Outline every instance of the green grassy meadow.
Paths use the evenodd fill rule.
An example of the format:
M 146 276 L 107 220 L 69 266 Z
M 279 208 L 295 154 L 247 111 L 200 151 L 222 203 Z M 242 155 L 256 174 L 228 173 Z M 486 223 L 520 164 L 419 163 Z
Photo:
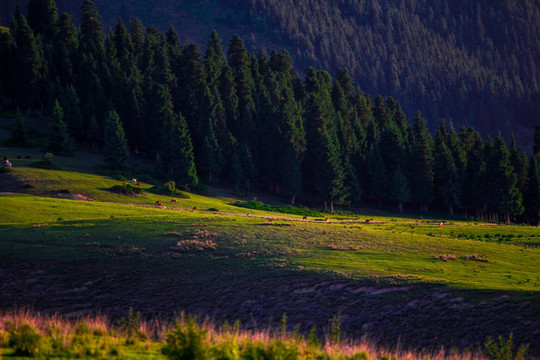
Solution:
M 57 312 L 69 318 L 99 314 L 120 317 L 130 306 L 148 316 L 171 319 L 181 311 L 213 316 L 218 321 L 264 322 L 268 313 L 275 314 L 273 324 L 285 313 L 302 325 L 303 333 L 316 324 L 324 334 L 324 323 L 343 309 L 345 328 L 362 333 L 350 312 L 360 305 L 376 321 L 385 321 L 381 306 L 400 312 L 404 303 L 419 314 L 409 317 L 413 324 L 418 316 L 436 331 L 445 331 L 430 320 L 429 313 L 410 305 L 427 298 L 428 308 L 447 310 L 467 299 L 460 311 L 505 297 L 512 297 L 511 304 L 526 308 L 540 299 L 540 232 L 537 227 L 493 224 L 454 219 L 445 220 L 438 214 L 407 213 L 403 217 L 386 208 L 362 208 L 358 212 L 324 213 L 306 217 L 234 206 L 234 202 L 250 200 L 248 196 L 240 198 L 226 189 L 208 188 L 209 196 L 187 193 L 187 199 L 156 194 L 151 183 L 142 182 L 140 195 L 127 195 L 111 192 L 110 188 L 124 182 L 97 173 L 100 155 L 80 151 L 71 157 L 54 157 L 53 162 L 63 170 L 40 169 L 27 166 L 44 155 L 37 149 L 19 149 L 0 146 L 0 155 L 8 157 L 14 164 L 13 172 L 0 175 L 0 274 L 3 280 L 0 309 L 27 307 L 34 311 Z M 434 344 L 452 343 L 461 327 L 449 328 Z M 151 343 L 144 358 L 163 358 L 158 345 Z M 507 335 L 501 329 L 517 328 L 511 324 L 499 328 L 486 325 L 486 334 Z M 122 358 L 137 358 L 135 348 L 121 348 Z M 256 194 L 266 203 L 280 205 L 278 199 Z M 371 324 L 367 331 L 386 334 L 388 330 Z M 408 327 L 412 341 L 419 335 Z M 475 344 L 486 340 L 482 334 Z M 439 297 L 447 300 L 437 306 Z M 394 344 L 391 336 L 385 344 Z M 525 321 L 532 315 L 523 314 Z
M 0 244 L 4 254 L 27 257 L 27 253 L 19 254 L 19 246 L 43 246 L 57 253 L 56 248 L 63 248 L 66 256 L 71 256 L 68 250 L 98 242 L 103 246 L 143 247 L 149 251 L 164 251 L 171 246 L 171 237 L 164 234 L 175 232 L 179 234 L 172 239 L 188 239 L 196 228 L 202 228 L 214 234 L 212 238 L 217 245 L 215 256 L 232 256 L 247 252 L 254 253 L 255 263 L 268 262 L 270 258 L 280 255 L 280 265 L 296 271 L 331 271 L 348 278 L 371 279 L 393 283 L 436 283 L 462 289 L 485 289 L 535 292 L 540 290 L 540 232 L 537 228 L 517 225 L 505 226 L 463 221 L 450 221 L 440 228 L 436 219 L 419 219 L 395 216 L 375 216 L 372 223 L 364 223 L 368 217 L 351 215 L 322 218 L 309 218 L 306 222 L 299 216 L 254 210 L 233 206 L 231 201 L 188 193 L 189 199 L 178 199 L 174 205 L 170 197 L 148 192 L 152 185 L 142 184 L 142 195 L 132 196 L 109 192 L 109 188 L 123 182 L 103 176 L 70 170 L 69 163 L 73 158 L 67 158 L 63 171 L 18 167 L 8 176 L 16 179 L 19 184 L 31 185 L 30 191 L 53 196 L 63 193 L 83 195 L 96 201 L 83 201 L 26 194 L 0 196 Z M 35 255 L 50 259 L 51 254 L 43 251 Z M 153 205 L 159 200 L 166 208 L 157 208 Z M 465 259 L 475 255 L 474 260 Z

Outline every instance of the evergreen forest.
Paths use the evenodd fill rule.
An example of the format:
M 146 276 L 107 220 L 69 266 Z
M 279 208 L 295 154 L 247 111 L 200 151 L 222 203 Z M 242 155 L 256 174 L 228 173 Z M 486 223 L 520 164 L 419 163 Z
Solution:
M 128 166 L 130 157 L 142 157 L 153 160 L 152 175 L 165 181 L 172 180 L 189 190 L 200 191 L 201 183 L 233 185 L 237 191 L 261 190 L 289 197 L 292 205 L 298 199 L 334 211 L 334 206 L 353 206 L 361 201 L 394 206 L 402 212 L 409 206 L 425 211 L 435 209 L 496 221 L 516 221 L 538 223 L 540 210 L 540 126 L 534 127 L 533 148 L 528 157 L 513 137 L 483 137 L 475 127 L 458 124 L 449 118 L 482 112 L 493 119 L 493 125 L 505 129 L 504 121 L 523 116 L 524 121 L 534 125 L 528 118 L 538 79 L 534 65 L 535 44 L 513 63 L 529 75 L 511 79 L 505 71 L 477 70 L 470 61 L 469 72 L 448 77 L 446 72 L 419 71 L 422 62 L 410 63 L 411 69 L 390 73 L 380 66 L 362 70 L 363 57 L 352 57 L 355 51 L 341 53 L 346 63 L 329 62 L 324 53 L 315 55 L 328 72 L 309 66 L 301 78 L 288 51 L 250 51 L 239 36 L 232 37 L 225 45 L 216 31 L 211 32 L 204 49 L 193 43 L 183 44 L 172 25 L 164 32 L 135 18 L 126 23 L 121 18 L 106 32 L 95 4 L 87 0 L 82 5 L 78 28 L 68 13 L 59 14 L 54 0 L 29 0 L 25 16 L 19 8 L 15 11 L 8 31 L 0 33 L 0 89 L 3 107 L 17 109 L 17 129 L 11 143 L 23 146 L 28 140 L 21 113 L 39 111 L 49 116 L 50 132 L 48 148 L 57 154 L 68 155 L 77 145 L 102 149 L 106 166 L 123 172 Z M 461 98 L 445 98 L 452 110 L 441 110 L 439 102 L 450 83 L 461 76 L 464 87 Z M 386 26 L 388 39 L 371 39 L 380 43 L 379 49 L 403 43 L 391 40 L 394 27 L 414 23 L 405 19 Z M 419 112 L 410 120 L 406 111 L 412 106 L 429 109 L 429 119 L 436 120 L 434 136 L 428 129 L 427 119 Z M 441 51 L 441 64 L 453 72 L 452 59 L 467 63 L 471 58 L 457 54 L 451 58 Z M 407 109 L 391 96 L 368 96 L 374 89 L 403 98 Z M 442 28 L 440 45 L 449 42 L 465 45 L 466 39 L 447 38 Z M 390 11 L 369 18 L 380 18 L 380 25 L 394 21 Z M 354 2 L 341 1 L 329 6 L 352 6 L 348 14 L 355 14 Z M 415 74 L 412 81 L 393 76 L 397 74 Z M 271 0 L 260 12 L 273 12 Z M 365 53 L 367 57 L 386 57 L 385 53 Z M 395 58 L 396 69 L 409 61 Z M 437 50 L 427 46 L 417 56 Z M 414 1 L 402 2 L 408 6 L 420 6 Z M 492 65 L 507 63 L 495 57 Z M 368 32 L 356 39 L 368 40 Z M 493 103 L 497 92 L 500 107 Z M 457 4 L 447 11 L 460 10 Z M 400 28 L 400 33 L 407 34 L 407 28 Z M 491 56 L 483 51 L 477 56 Z
M 208 34 L 214 29 L 227 41 L 238 33 L 245 42 L 248 50 L 283 48 L 289 52 L 295 63 L 295 69 L 304 77 L 306 68 L 310 66 L 335 74 L 340 68 L 347 68 L 351 76 L 367 93 L 390 96 L 399 101 L 406 114 L 412 117 L 418 109 L 430 120 L 429 129 L 434 132 L 441 117 L 458 126 L 465 125 L 473 126 L 486 135 L 496 136 L 499 130 L 506 136 L 515 131 L 518 145 L 530 148 L 534 125 L 538 123 L 540 104 L 538 60 L 540 56 L 539 28 L 540 6 L 535 0 L 456 1 L 446 0 L 429 1 L 423 0 L 334 0 L 197 0 L 153 1 L 95 0 L 106 29 L 114 27 L 120 16 L 127 25 L 134 16 L 164 32 L 171 23 L 178 32 L 182 43 L 189 41 L 202 45 L 206 43 Z M 82 0 L 57 0 L 58 9 L 72 14 L 75 25 L 80 26 Z M 17 4 L 24 10 L 29 0 L 4 0 L 0 15 L 0 23 L 7 27 Z

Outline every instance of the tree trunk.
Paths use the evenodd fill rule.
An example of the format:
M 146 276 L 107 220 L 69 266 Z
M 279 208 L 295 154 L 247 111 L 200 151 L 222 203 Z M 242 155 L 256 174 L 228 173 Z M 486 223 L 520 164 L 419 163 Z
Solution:
M 334 211 L 334 204 L 332 200 L 330 203 L 331 213 L 335 212 Z
M 295 203 L 296 194 L 295 196 L 293 193 L 291 201 L 291 205 L 294 205 Z
M 454 215 L 453 211 L 453 207 L 451 206 L 449 206 L 449 209 L 450 215 Z
M 400 202 L 399 205 L 399 210 L 402 215 L 403 212 L 403 203 Z
M 381 207 L 382 205 L 382 201 L 380 198 L 378 201 L 378 206 Z
M 327 210 L 328 209 L 327 202 L 328 201 L 324 201 L 324 209 Z

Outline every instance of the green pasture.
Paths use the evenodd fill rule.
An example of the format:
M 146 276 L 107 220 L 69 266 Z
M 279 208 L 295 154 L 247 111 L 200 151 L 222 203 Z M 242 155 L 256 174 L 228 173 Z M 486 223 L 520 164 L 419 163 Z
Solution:
M 61 171 L 14 167 L 14 173 L 7 175 L 23 183 L 32 185 L 31 191 L 54 195 L 62 190 L 91 197 L 96 201 L 84 201 L 25 194 L 0 196 L 0 253 L 12 259 L 46 261 L 103 257 L 103 262 L 125 253 L 133 257 L 166 257 L 170 248 L 180 240 L 192 239 L 198 231 L 208 231 L 218 248 L 213 251 L 194 254 L 189 260 L 189 264 L 202 267 L 211 272 L 232 266 L 247 266 L 256 271 L 266 271 L 267 266 L 303 271 L 331 272 L 344 277 L 395 284 L 436 283 L 459 289 L 484 289 L 535 292 L 540 291 L 540 232 L 536 227 L 520 226 L 497 226 L 473 222 L 451 221 L 440 227 L 437 221 L 378 215 L 371 224 L 365 223 L 366 216 L 347 215 L 346 219 L 329 217 L 328 221 L 314 217 L 312 222 L 301 221 L 303 217 L 231 206 L 232 197 L 214 198 L 188 193 L 189 199 L 179 199 L 172 205 L 169 197 L 148 192 L 152 185 L 142 184 L 143 195 L 130 196 L 113 193 L 106 189 L 123 182 L 103 176 L 75 171 Z M 167 208 L 157 208 L 153 205 L 159 199 Z
M 426 283 L 443 284 L 451 288 L 540 292 L 540 230 L 536 227 L 514 225 L 508 226 L 482 223 L 471 221 L 441 220 L 439 215 L 412 214 L 403 216 L 374 209 L 364 209 L 357 213 L 311 216 L 304 222 L 302 216 L 244 208 L 233 205 L 239 198 L 222 189 L 210 189 L 208 197 L 186 192 L 187 198 L 175 198 L 154 193 L 150 183 L 141 183 L 142 194 L 134 196 L 110 192 L 111 187 L 124 182 L 96 173 L 96 167 L 102 160 L 100 155 L 80 151 L 69 157 L 54 157 L 53 162 L 63 170 L 38 169 L 27 166 L 43 157 L 43 150 L 5 147 L 0 147 L 0 156 L 9 158 L 14 165 L 12 174 L 0 174 L 0 186 L 22 189 L 25 194 L 0 195 L 0 252 L 4 258 L 41 261 L 52 263 L 56 261 L 98 259 L 106 263 L 122 257 L 138 262 L 150 259 L 159 263 L 158 269 L 148 270 L 156 276 L 171 269 L 190 272 L 192 267 L 213 273 L 236 267 L 263 274 L 267 269 L 319 272 L 384 284 L 411 284 Z M 193 253 L 180 264 L 171 259 L 171 248 L 179 241 L 199 239 L 202 232 L 203 240 L 212 240 L 216 245 L 216 250 Z M 144 169 L 146 165 L 136 160 L 132 163 L 133 168 Z M 92 201 L 75 200 L 80 194 Z M 164 205 L 156 208 L 156 201 Z

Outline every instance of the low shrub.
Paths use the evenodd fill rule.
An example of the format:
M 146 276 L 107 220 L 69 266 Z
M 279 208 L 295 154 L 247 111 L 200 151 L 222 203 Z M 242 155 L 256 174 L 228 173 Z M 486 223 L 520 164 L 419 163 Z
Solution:
M 14 170 L 10 167 L 2 166 L 0 168 L 0 173 L 12 173 L 13 171 Z
M 245 359 L 283 359 L 289 360 L 298 359 L 300 356 L 300 350 L 298 344 L 294 342 L 286 342 L 280 339 L 275 339 L 265 342 L 260 341 L 248 343 L 243 350 L 240 358 Z
M 208 331 L 197 326 L 192 318 L 190 318 L 186 321 L 176 322 L 172 330 L 167 334 L 165 346 L 162 349 L 162 353 L 167 356 L 168 359 L 179 360 L 203 360 L 210 359 L 210 347 L 208 343 Z
M 42 341 L 42 337 L 34 328 L 27 324 L 23 324 L 16 330 L 10 331 L 9 336 L 9 345 L 14 351 L 14 355 L 19 356 L 35 356 L 39 354 L 41 349 Z
M 150 191 L 163 195 L 169 196 L 173 196 L 179 198 L 187 199 L 190 197 L 176 188 L 176 184 L 174 181 L 170 181 L 168 182 L 167 182 L 162 185 L 157 185 L 150 189 Z
M 112 179 L 120 181 L 127 181 L 127 180 L 123 175 L 119 174 L 113 174 L 111 177 Z
M 136 339 L 145 339 L 146 335 L 141 330 L 141 316 L 140 312 L 134 312 L 133 308 L 129 308 L 129 312 L 127 317 L 123 317 L 118 321 L 119 329 L 124 336 L 126 336 L 126 344 L 134 344 Z
M 528 345 L 521 345 L 515 354 L 514 353 L 513 333 L 510 333 L 508 340 L 503 339 L 500 335 L 498 344 L 494 339 L 488 337 L 488 341 L 485 344 L 486 352 L 489 359 L 494 360 L 520 360 L 524 359 L 526 354 L 528 350 Z
M 138 187 L 128 183 L 124 183 L 123 185 L 115 185 L 109 189 L 110 191 L 127 195 L 136 195 L 142 193 L 142 189 Z

